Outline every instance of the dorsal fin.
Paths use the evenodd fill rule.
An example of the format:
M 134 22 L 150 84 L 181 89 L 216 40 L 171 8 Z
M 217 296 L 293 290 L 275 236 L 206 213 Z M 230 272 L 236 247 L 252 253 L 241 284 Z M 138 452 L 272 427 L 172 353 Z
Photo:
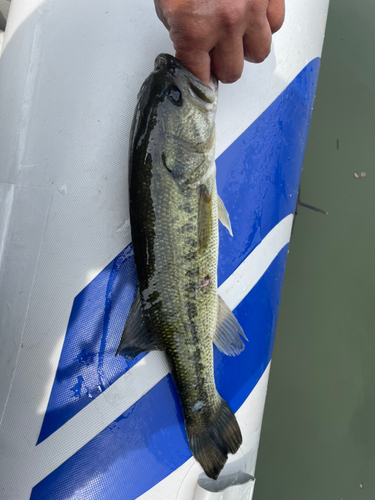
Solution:
M 220 351 L 227 355 L 232 356 L 240 354 L 245 347 L 243 342 L 241 336 L 247 340 L 248 340 L 234 315 L 222 298 L 218 295 L 217 329 L 213 341 Z
M 231 224 L 228 212 L 225 207 L 224 203 L 219 196 L 217 196 L 218 212 L 218 218 L 223 225 L 227 228 L 231 236 L 233 237 L 232 228 L 231 229 Z

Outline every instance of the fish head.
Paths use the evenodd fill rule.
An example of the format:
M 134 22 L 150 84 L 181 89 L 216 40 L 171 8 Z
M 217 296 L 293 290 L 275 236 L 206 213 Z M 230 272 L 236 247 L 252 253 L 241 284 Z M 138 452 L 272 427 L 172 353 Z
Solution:
M 163 128 L 166 133 L 190 144 L 193 149 L 198 146 L 206 143 L 208 138 L 213 134 L 217 104 L 217 81 L 213 76 L 209 85 L 204 84 L 187 69 L 182 64 L 179 60 L 169 54 L 161 54 L 155 59 L 154 83 L 163 99 L 162 106 L 162 114 Z
M 167 54 L 161 54 L 156 58 L 154 70 L 145 81 L 138 95 L 138 118 L 143 124 L 139 127 L 135 123 L 135 128 L 139 130 L 138 139 L 149 140 L 148 147 L 158 151 L 165 167 L 172 172 L 177 180 L 195 184 L 204 176 L 206 171 L 213 165 L 214 159 L 215 129 L 215 119 L 217 104 L 218 84 L 214 75 L 209 85 L 205 84 L 196 77 L 176 58 Z M 147 129 L 147 133 L 139 132 Z

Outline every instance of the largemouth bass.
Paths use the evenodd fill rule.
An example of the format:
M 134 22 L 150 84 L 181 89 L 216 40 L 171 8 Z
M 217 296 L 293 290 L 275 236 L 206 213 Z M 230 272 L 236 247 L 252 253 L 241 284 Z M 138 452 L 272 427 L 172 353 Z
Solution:
M 235 355 L 245 348 L 240 336 L 244 334 L 235 317 L 217 293 L 218 231 L 218 216 L 231 233 L 229 217 L 216 189 L 214 153 L 217 97 L 217 83 L 207 86 L 194 76 L 175 58 L 162 53 L 156 58 L 154 70 L 142 85 L 133 121 L 130 142 L 129 172 L 130 215 L 134 255 L 138 279 L 138 288 L 128 316 L 117 354 L 132 358 L 142 352 L 160 349 L 166 352 L 183 411 L 186 432 L 191 452 L 209 477 L 216 479 L 226 462 L 228 453 L 236 453 L 242 442 L 241 430 L 232 411 L 216 390 L 213 368 L 213 341 L 224 354 Z

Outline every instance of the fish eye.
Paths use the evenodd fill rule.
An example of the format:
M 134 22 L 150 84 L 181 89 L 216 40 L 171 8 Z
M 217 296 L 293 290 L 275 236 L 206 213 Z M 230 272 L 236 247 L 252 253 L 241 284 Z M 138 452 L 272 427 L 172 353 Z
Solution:
M 174 85 L 169 85 L 166 90 L 166 94 L 169 101 L 173 104 L 177 106 L 182 106 L 182 98 L 181 91 Z

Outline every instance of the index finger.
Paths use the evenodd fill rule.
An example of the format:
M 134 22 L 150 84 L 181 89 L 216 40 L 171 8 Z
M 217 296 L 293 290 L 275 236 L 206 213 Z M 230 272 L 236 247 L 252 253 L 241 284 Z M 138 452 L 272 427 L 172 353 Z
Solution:
M 198 78 L 204 83 L 208 85 L 210 81 L 211 71 L 211 61 L 209 53 L 206 51 L 202 51 L 196 50 L 194 51 L 181 49 L 177 48 L 175 56 L 192 74 Z

